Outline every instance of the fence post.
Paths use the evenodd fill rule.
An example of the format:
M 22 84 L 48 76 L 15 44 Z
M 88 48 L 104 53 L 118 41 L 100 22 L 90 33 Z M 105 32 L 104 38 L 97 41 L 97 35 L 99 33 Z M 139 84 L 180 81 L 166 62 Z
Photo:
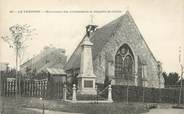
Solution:
M 108 88 L 108 100 L 109 102 L 113 102 L 112 97 L 112 92 L 111 83 Z
M 7 94 L 6 90 L 7 92 L 7 84 L 6 80 L 3 79 L 4 83 L 3 81 L 4 84 L 3 88 L 4 96 L 8 95 Z
M 73 92 L 72 97 L 72 101 L 75 102 L 76 100 L 76 86 L 77 85 L 73 84 L 73 89 L 72 87 Z
M 66 96 L 67 98 L 66 89 L 66 84 L 64 84 L 63 91 L 63 100 L 66 101 L 67 100 Z

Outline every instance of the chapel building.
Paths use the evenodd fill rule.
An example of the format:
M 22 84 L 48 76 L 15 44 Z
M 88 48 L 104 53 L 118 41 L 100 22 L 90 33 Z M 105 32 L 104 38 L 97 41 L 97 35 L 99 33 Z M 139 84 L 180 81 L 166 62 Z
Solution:
M 67 63 L 64 68 L 67 74 L 67 80 L 72 83 L 77 83 L 77 77 L 80 73 L 81 55 L 82 49 L 81 45 L 84 40 L 86 36 L 89 36 L 89 40 L 93 43 L 92 50 L 93 69 L 96 76 L 96 83 L 100 83 L 103 84 L 106 77 L 110 80 L 112 85 L 126 85 L 128 84 L 132 86 L 157 87 L 163 87 L 163 78 L 159 76 L 159 63 L 156 59 L 145 41 L 138 28 L 128 10 L 125 14 L 100 28 L 95 25 L 88 25 L 86 28 L 86 34 L 73 53 L 69 59 Z

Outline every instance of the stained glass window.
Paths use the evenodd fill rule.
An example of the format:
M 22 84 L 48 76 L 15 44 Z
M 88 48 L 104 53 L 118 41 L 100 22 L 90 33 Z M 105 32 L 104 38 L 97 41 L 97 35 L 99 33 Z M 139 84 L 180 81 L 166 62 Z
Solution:
M 118 54 L 117 56 L 116 54 L 115 63 L 115 74 L 117 78 L 118 76 L 118 78 L 122 77 L 122 72 L 121 74 L 122 70 L 122 61 L 123 61 L 121 56 Z
M 126 80 L 133 80 L 133 76 L 134 62 L 133 54 L 131 50 L 127 44 L 123 44 L 125 45 L 121 46 L 117 53 L 115 57 L 115 76 L 118 78 L 122 78 Z

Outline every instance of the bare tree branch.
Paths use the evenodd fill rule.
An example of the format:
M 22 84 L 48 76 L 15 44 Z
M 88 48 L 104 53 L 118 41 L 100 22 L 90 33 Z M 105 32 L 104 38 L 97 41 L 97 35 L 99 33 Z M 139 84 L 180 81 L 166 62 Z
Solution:
M 8 43 L 10 47 L 15 49 L 16 55 L 16 80 L 20 79 L 19 78 L 17 74 L 18 69 L 19 65 L 18 65 L 22 60 L 26 46 L 25 47 L 26 43 L 25 42 L 30 39 L 30 37 L 34 35 L 35 34 L 33 34 L 36 29 L 31 28 L 31 26 L 26 24 L 25 25 L 21 25 L 17 24 L 12 26 L 9 28 L 10 34 L 11 32 L 10 36 L 3 36 L 1 37 L 4 41 Z M 16 91 L 17 89 L 18 91 L 18 87 L 20 88 L 20 82 L 20 80 L 18 84 L 18 81 L 16 81 Z M 18 95 L 18 93 L 20 93 L 20 89 L 19 88 L 19 92 L 17 91 L 16 92 L 16 99 Z

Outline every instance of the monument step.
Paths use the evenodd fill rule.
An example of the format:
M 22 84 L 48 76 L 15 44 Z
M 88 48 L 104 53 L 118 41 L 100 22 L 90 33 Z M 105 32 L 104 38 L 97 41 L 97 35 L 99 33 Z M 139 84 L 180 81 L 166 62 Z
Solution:
M 84 95 L 78 94 L 77 96 L 77 100 L 103 100 L 107 99 L 99 95 L 98 96 L 96 95 Z

